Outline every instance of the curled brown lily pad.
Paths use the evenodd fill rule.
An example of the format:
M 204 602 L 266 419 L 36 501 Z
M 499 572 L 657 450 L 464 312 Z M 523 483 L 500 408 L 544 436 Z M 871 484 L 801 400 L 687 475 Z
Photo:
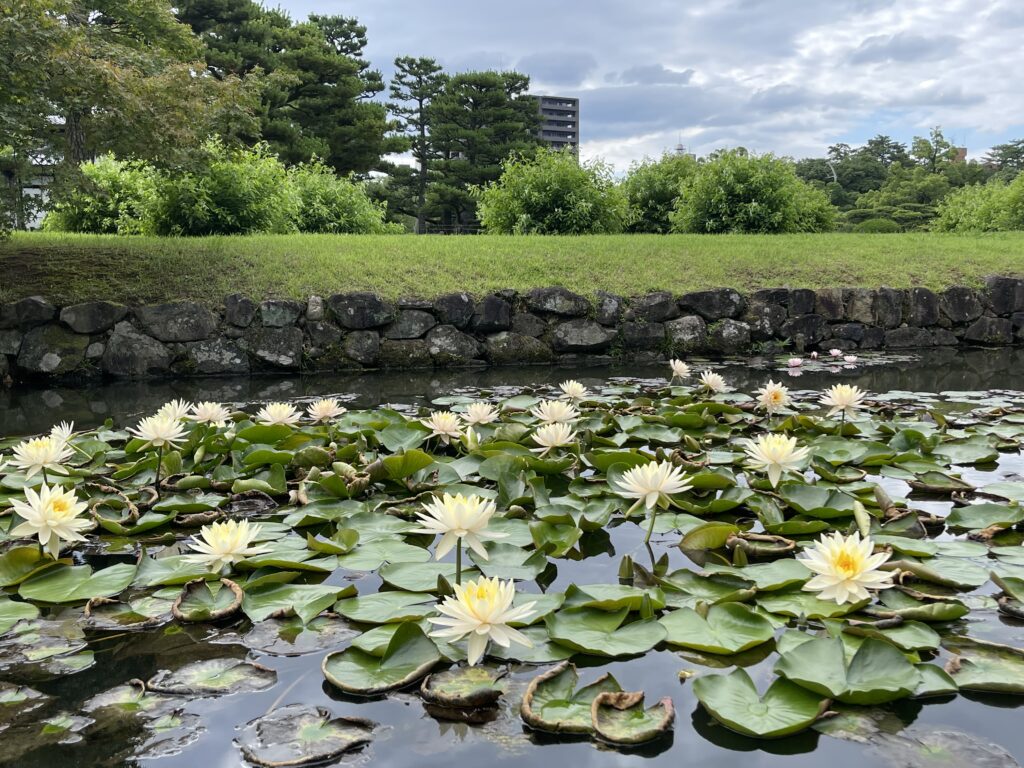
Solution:
M 482 666 L 464 667 L 460 666 L 429 675 L 423 681 L 420 689 L 421 695 L 426 702 L 444 707 L 466 708 L 494 707 L 506 689 L 503 679 L 507 674 L 507 670 Z
M 329 709 L 291 703 L 249 722 L 235 742 L 247 763 L 264 768 L 280 768 L 319 765 L 333 762 L 343 754 L 366 746 L 372 739 L 376 723 L 362 718 L 344 717 L 335 718 Z
M 525 692 L 520 711 L 522 720 L 529 726 L 538 730 L 563 734 L 589 735 L 593 733 L 591 710 L 593 702 L 599 694 L 607 692 L 616 693 L 621 691 L 620 684 L 609 674 L 604 674 L 592 683 L 577 690 L 578 674 L 575 665 L 565 661 L 533 679 Z
M 237 583 L 223 577 L 219 582 L 209 583 L 202 579 L 195 579 L 185 584 L 180 594 L 171 607 L 171 612 L 177 620 L 185 622 L 205 622 L 221 620 L 235 615 L 241 608 L 244 593 Z
M 665 696 L 649 708 L 644 710 L 644 692 L 617 692 L 605 691 L 595 697 L 591 706 L 591 716 L 595 735 L 600 740 L 615 745 L 638 745 L 654 740 L 670 732 L 674 721 L 674 708 L 671 698 Z

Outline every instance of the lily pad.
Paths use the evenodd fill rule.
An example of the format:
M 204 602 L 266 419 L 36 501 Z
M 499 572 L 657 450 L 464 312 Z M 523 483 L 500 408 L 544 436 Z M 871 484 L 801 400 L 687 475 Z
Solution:
M 558 643 L 570 648 L 597 656 L 614 657 L 635 655 L 645 653 L 667 637 L 667 630 L 653 618 L 623 624 L 629 612 L 628 608 L 611 612 L 590 608 L 567 610 L 563 609 L 545 618 L 545 623 L 551 638 Z
M 667 631 L 666 642 L 671 645 L 711 653 L 725 655 L 738 653 L 772 640 L 775 630 L 769 621 L 744 605 L 737 603 L 725 603 L 711 606 L 706 611 L 706 616 L 691 608 L 684 608 L 668 613 L 658 621 Z
M 209 582 L 199 579 L 190 582 L 184 586 L 181 594 L 171 607 L 171 612 L 177 620 L 189 622 L 215 621 L 229 617 L 237 613 L 242 604 L 243 594 L 241 588 L 234 582 L 228 579 L 222 579 L 218 582 Z
M 215 658 L 190 663 L 175 671 L 161 670 L 145 684 L 150 691 L 187 696 L 215 696 L 264 690 L 277 682 L 277 675 L 274 670 L 250 661 L 233 658 Z
M 671 698 L 665 696 L 648 709 L 644 710 L 644 692 L 610 692 L 606 691 L 598 694 L 592 703 L 591 714 L 596 737 L 602 741 L 618 745 L 636 745 L 645 743 L 663 736 L 671 730 L 674 719 L 674 710 Z
M 745 669 L 738 668 L 728 675 L 710 675 L 698 677 L 693 684 L 694 694 L 706 710 L 717 720 L 730 729 L 747 736 L 770 739 L 785 737 L 803 730 L 816 721 L 828 703 L 827 699 L 785 679 L 776 679 L 762 697 Z
M 355 647 L 327 655 L 322 664 L 323 674 L 330 683 L 346 693 L 369 696 L 400 688 L 415 682 L 432 669 L 442 659 L 437 647 L 416 623 L 408 622 L 399 625 L 382 655 L 377 657 Z
M 592 705 L 597 696 L 606 692 L 620 692 L 621 688 L 615 678 L 608 674 L 603 674 L 592 683 L 577 690 L 579 678 L 576 666 L 568 662 L 564 662 L 532 679 L 524 695 L 520 712 L 523 721 L 533 729 L 562 734 L 593 734 Z
M 319 765 L 334 761 L 346 753 L 363 747 L 371 742 L 377 723 L 360 718 L 336 717 L 327 708 L 298 704 L 289 704 L 251 721 L 244 727 L 235 742 L 247 762 L 262 768 L 276 768 Z
M 500 670 L 480 665 L 472 667 L 460 666 L 428 675 L 421 684 L 420 693 L 425 701 L 444 707 L 465 708 L 491 707 L 496 705 L 506 688 L 504 680 L 508 670 Z

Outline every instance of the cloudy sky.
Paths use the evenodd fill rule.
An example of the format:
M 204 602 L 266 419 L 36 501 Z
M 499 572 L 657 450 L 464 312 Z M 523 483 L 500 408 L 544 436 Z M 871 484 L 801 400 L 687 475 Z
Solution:
M 1024 137 L 1024 47 L 1024 0 L 577 0 L 280 0 L 296 18 L 313 12 L 355 15 L 368 27 L 370 60 L 387 75 L 395 55 L 432 56 L 450 70 L 516 68 L 532 76 L 534 92 L 580 97 L 583 156 L 601 156 L 623 171 L 633 161 L 682 143 L 698 154 L 733 145 L 798 157 L 822 155 L 829 144 L 841 141 L 857 144 L 880 132 L 907 141 L 936 124 L 975 158 L 996 142 Z

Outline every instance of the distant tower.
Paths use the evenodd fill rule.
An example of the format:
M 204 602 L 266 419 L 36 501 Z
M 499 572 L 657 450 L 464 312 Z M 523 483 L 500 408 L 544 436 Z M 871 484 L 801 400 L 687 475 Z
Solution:
M 557 149 L 569 149 L 578 156 L 579 150 L 579 99 L 566 97 L 543 95 L 532 95 L 536 99 L 541 120 L 541 124 L 536 134 L 539 139 L 552 148 Z
M 696 160 L 696 155 L 693 153 L 687 151 L 687 147 L 680 141 L 675 147 L 674 154 L 677 156 L 687 156 L 692 159 Z

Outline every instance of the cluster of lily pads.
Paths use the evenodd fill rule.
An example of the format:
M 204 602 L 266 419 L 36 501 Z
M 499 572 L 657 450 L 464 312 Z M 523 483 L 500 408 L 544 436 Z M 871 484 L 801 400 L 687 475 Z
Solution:
M 521 701 L 521 719 L 528 728 L 630 745 L 661 737 L 673 726 L 670 699 L 645 709 L 640 691 L 625 691 L 608 675 L 578 690 L 573 658 L 627 659 L 665 648 L 679 652 L 680 671 L 709 715 L 732 730 L 756 738 L 780 738 L 810 727 L 843 706 L 878 705 L 904 698 L 954 696 L 961 690 L 1024 695 L 1024 650 L 992 640 L 976 617 L 1024 619 L 1024 480 L 973 487 L 962 468 L 988 465 L 1020 447 L 1024 413 L 994 406 L 953 413 L 928 403 L 879 398 L 842 383 L 822 392 L 795 393 L 772 380 L 750 395 L 733 391 L 721 374 L 676 360 L 667 386 L 616 384 L 592 390 L 575 381 L 502 399 L 455 396 L 434 403 L 440 410 L 414 413 L 384 408 L 349 412 L 333 397 L 308 404 L 270 403 L 253 414 L 214 403 L 173 402 L 128 429 L 109 424 L 81 432 L 64 423 L 42 437 L 0 440 L 0 666 L 11 657 L 45 664 L 55 673 L 72 674 L 91 665 L 91 654 L 78 639 L 39 643 L 53 631 L 53 612 L 71 610 L 82 632 L 147 630 L 168 624 L 289 623 L 293 631 L 337 632 L 341 648 L 323 656 L 323 675 L 338 691 L 360 698 L 415 687 L 436 716 L 470 722 L 485 721 L 503 694 L 509 666 L 542 665 Z M 177 710 L 156 705 L 178 695 L 202 695 L 241 679 L 255 690 L 274 684 L 274 673 L 250 660 L 206 659 L 115 689 L 107 698 L 175 718 Z M 323 748 L 336 755 L 370 741 L 374 724 L 297 705 L 281 708 L 248 729 L 273 733 L 314 725 L 329 735 Z M 607 530 L 635 526 L 634 544 L 604 581 L 552 589 L 561 562 L 609 554 Z M 300 764 L 309 754 L 276 745 L 270 755 L 239 740 L 245 758 L 256 765 Z M 331 575 L 379 575 L 380 588 L 367 593 Z M 772 677 L 760 687 L 745 669 L 770 658 Z M 685 567 L 673 568 L 667 552 L 656 557 L 651 540 L 688 558 Z M 0 693 L 31 703 L 31 688 Z M 935 499 L 952 507 L 935 515 Z

